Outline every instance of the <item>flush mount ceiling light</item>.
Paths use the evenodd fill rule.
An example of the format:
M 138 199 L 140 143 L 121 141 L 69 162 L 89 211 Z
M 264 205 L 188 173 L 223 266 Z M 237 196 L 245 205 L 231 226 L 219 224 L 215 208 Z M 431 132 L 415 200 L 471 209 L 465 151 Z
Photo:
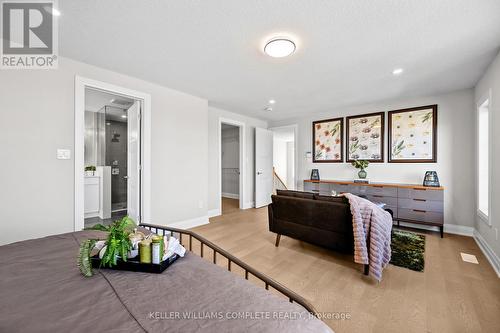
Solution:
M 270 104 L 274 104 L 277 102 L 273 99 L 272 99 L 270 100 L 269 101 Z
M 264 48 L 264 52 L 268 55 L 272 57 L 279 58 L 288 56 L 292 54 L 296 50 L 296 46 L 294 42 L 287 38 L 281 37 L 277 37 L 267 42 Z
M 401 75 L 404 71 L 404 69 L 402 68 L 397 68 L 393 70 L 392 73 L 392 74 L 396 76 Z

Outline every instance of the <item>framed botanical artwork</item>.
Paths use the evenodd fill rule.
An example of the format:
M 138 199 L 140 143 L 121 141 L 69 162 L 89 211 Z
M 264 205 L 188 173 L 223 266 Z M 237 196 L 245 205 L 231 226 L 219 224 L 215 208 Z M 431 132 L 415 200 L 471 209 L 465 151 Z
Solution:
M 393 163 L 435 163 L 437 160 L 437 105 L 431 105 L 419 107 L 390 111 L 388 114 L 389 150 L 389 158 L 388 162 Z
M 384 112 L 375 113 L 346 117 L 347 139 L 347 162 L 351 162 L 355 160 L 366 160 L 372 162 L 384 162 Z
M 343 162 L 343 118 L 335 118 L 337 119 L 332 119 L 317 121 L 313 121 L 313 131 L 312 135 L 313 141 L 313 163 L 338 163 Z

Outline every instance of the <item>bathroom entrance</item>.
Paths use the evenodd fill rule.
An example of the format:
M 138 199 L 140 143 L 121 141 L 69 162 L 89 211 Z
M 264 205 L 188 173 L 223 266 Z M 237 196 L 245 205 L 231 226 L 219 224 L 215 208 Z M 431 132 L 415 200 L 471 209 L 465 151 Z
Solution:
M 138 182 L 140 177 L 138 175 L 140 162 L 139 158 L 140 148 L 140 114 L 141 102 L 131 98 L 87 87 L 85 91 L 85 114 L 84 157 L 85 170 L 84 183 L 85 201 L 84 205 L 85 227 L 99 223 L 104 225 L 128 215 L 139 219 L 140 209 L 137 200 L 140 196 Z

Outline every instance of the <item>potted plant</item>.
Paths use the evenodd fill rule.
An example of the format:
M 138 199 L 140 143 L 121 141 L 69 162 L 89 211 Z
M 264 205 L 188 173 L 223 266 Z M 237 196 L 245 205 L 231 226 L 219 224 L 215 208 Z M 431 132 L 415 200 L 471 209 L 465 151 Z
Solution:
M 364 179 L 367 177 L 367 173 L 365 170 L 365 168 L 367 168 L 369 164 L 369 161 L 365 160 L 356 160 L 352 162 L 352 165 L 356 168 L 361 170 L 358 172 L 358 176 L 360 179 Z
M 95 175 L 96 167 L 97 166 L 89 165 L 91 166 L 86 166 L 85 169 L 85 174 L 88 176 L 93 176 Z

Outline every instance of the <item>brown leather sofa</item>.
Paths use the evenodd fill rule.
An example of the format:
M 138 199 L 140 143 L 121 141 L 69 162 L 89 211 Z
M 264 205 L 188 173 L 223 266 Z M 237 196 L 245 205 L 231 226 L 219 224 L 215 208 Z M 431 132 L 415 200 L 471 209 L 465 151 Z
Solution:
M 288 236 L 300 240 L 332 249 L 344 253 L 353 253 L 354 244 L 352 222 L 352 217 L 347 199 L 340 197 L 322 196 L 314 193 L 294 191 L 284 191 L 278 190 L 276 195 L 272 195 L 272 203 L 268 206 L 269 222 L 269 230 L 277 234 L 276 243 L 278 247 L 281 235 Z

